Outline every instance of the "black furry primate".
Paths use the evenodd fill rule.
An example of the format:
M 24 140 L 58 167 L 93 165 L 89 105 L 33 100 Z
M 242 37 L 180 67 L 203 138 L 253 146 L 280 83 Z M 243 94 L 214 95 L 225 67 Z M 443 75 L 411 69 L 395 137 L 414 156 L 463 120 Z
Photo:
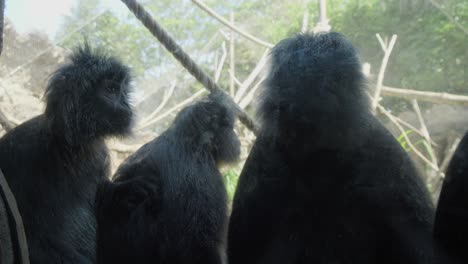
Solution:
M 241 174 L 235 195 L 228 233 L 228 259 L 230 264 L 271 264 L 306 263 L 341 264 L 434 263 L 432 232 L 434 209 L 425 185 L 418 175 L 409 157 L 395 139 L 371 113 L 365 92 L 365 82 L 355 49 L 340 33 L 301 34 L 282 41 L 273 48 L 270 73 L 266 81 L 259 112 L 262 123 L 259 134 Z
M 434 227 L 434 235 L 437 242 L 452 254 L 463 260 L 463 263 L 468 263 L 468 133 L 466 133 L 453 156 L 446 173 L 437 208 Z
M 240 152 L 240 142 L 233 129 L 236 117 L 233 111 L 227 107 L 221 94 L 215 93 L 206 99 L 184 109 L 179 113 L 171 127 L 157 138 L 142 147 L 119 167 L 112 182 L 104 183 L 99 186 L 97 196 L 98 236 L 98 264 L 138 263 L 183 264 L 187 263 L 198 264 L 219 264 L 224 263 L 225 238 L 227 229 L 227 203 L 226 192 L 221 174 L 218 169 L 221 163 L 232 163 L 238 159 Z
M 9 132 L 0 139 L 0 166 L 16 198 L 23 219 L 32 264 L 95 263 L 96 231 L 96 222 L 94 212 L 95 193 L 99 182 L 103 181 L 109 174 L 109 161 L 108 152 L 104 141 L 104 137 L 123 135 L 130 131 L 133 113 L 128 101 L 130 78 L 129 69 L 116 59 L 94 50 L 87 45 L 74 51 L 69 63 L 59 68 L 50 79 L 45 94 L 46 104 L 45 113 L 25 122 Z

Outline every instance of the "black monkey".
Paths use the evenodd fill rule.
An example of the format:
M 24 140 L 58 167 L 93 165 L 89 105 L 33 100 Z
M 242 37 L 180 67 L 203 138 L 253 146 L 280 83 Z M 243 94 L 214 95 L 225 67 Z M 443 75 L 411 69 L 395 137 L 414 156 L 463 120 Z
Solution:
M 96 231 L 96 222 L 94 212 L 95 193 L 99 182 L 103 181 L 109 174 L 109 161 L 108 152 L 104 141 L 105 137 L 123 135 L 130 131 L 132 120 L 132 109 L 129 104 L 130 78 L 129 69 L 116 59 L 98 51 L 92 50 L 87 44 L 73 52 L 69 63 L 59 68 L 50 79 L 45 94 L 46 104 L 45 113 L 29 120 L 15 128 L 0 139 L 0 166 L 17 200 L 19 210 L 22 216 L 28 242 L 31 263 L 61 264 L 66 263 L 95 263 Z
M 434 234 L 436 241 L 442 245 L 447 251 L 464 260 L 464 263 L 468 263 L 468 133 L 466 133 L 455 152 L 447 170 L 443 185 L 439 199 L 436 214 L 434 228 Z
M 205 99 L 182 110 L 177 116 L 171 127 L 158 137 L 141 148 L 120 166 L 111 182 L 101 184 L 98 188 L 97 199 L 98 239 L 98 263 L 116 264 L 121 263 L 220 264 L 224 261 L 225 238 L 227 229 L 227 205 L 226 192 L 221 175 L 218 169 L 221 163 L 232 163 L 238 159 L 240 152 L 240 142 L 233 129 L 236 116 L 224 101 L 223 96 L 215 92 Z
M 361 65 L 354 48 L 340 33 L 320 33 L 299 35 L 282 41 L 273 48 L 272 63 L 259 108 L 260 117 L 262 122 L 260 132 L 241 174 L 235 195 L 228 234 L 228 259 L 230 264 L 345 263 L 365 264 L 408 263 L 433 263 L 432 228 L 434 211 L 427 188 L 418 175 L 410 159 L 393 137 L 370 112 L 365 91 L 365 82 L 361 69 Z

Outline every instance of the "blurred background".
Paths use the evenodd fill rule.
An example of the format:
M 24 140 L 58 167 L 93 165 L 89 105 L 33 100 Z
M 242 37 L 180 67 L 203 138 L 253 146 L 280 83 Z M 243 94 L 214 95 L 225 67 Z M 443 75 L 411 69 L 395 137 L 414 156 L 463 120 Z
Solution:
M 259 91 L 268 66 L 269 49 L 280 40 L 298 33 L 328 30 L 338 31 L 346 35 L 358 49 L 364 65 L 363 69 L 369 80 L 369 96 L 376 114 L 414 160 L 436 199 L 446 167 L 461 137 L 468 128 L 468 89 L 467 85 L 468 45 L 468 0 L 222 0 L 138 0 L 191 57 L 253 117 Z M 114 168 L 131 153 L 163 131 L 181 108 L 208 93 L 162 46 L 119 0 L 6 0 L 3 50 L 0 60 L 0 110 L 11 124 L 16 125 L 43 112 L 42 96 L 49 76 L 60 64 L 65 62 L 70 50 L 87 40 L 92 46 L 106 49 L 132 67 L 135 77 L 135 95 L 137 99 L 137 121 L 133 136 L 125 139 L 114 139 L 109 141 Z M 223 169 L 226 185 L 231 198 L 244 161 L 256 137 L 240 124 L 236 127 L 243 146 L 242 161 L 236 166 Z

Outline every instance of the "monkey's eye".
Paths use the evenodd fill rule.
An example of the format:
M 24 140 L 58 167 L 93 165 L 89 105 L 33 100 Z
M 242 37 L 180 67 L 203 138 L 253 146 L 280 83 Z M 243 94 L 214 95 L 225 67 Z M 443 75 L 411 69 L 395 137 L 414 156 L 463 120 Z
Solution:
M 107 79 L 103 81 L 103 86 L 109 94 L 110 93 L 115 94 L 119 92 L 120 89 L 119 88 L 118 82 L 114 81 L 116 80 L 109 79 Z
M 118 87 L 114 85 L 109 85 L 111 86 L 108 86 L 107 90 L 111 93 L 117 93 L 119 89 L 118 88 Z

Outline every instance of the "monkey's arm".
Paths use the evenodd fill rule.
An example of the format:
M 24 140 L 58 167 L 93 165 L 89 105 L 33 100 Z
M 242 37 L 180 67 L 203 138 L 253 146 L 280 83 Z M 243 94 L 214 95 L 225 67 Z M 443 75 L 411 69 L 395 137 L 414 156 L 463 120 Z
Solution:
M 228 234 L 228 253 L 231 264 L 244 263 L 242 264 L 255 263 L 263 256 L 263 249 L 274 239 L 272 236 L 274 224 L 283 213 L 282 209 L 288 207 L 283 205 L 286 201 L 284 192 L 287 192 L 285 183 L 288 179 L 282 176 L 285 168 L 280 156 L 270 143 L 266 142 L 261 139 L 257 139 L 240 176 L 234 199 Z

